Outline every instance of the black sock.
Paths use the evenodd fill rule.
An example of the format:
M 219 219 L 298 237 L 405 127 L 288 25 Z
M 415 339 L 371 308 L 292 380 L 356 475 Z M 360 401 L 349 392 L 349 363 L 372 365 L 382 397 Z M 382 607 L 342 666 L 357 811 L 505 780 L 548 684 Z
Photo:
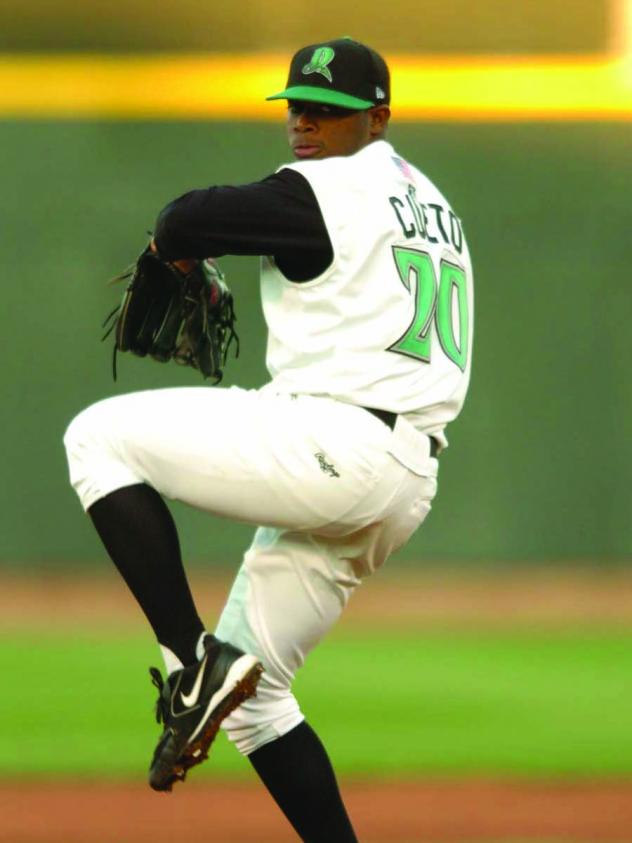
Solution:
M 304 843 L 358 843 L 342 800 L 330 760 L 319 738 L 305 721 L 301 724 L 280 738 L 265 745 L 248 756 L 251 763 L 273 797 Z
M 89 509 L 89 514 L 107 551 L 147 617 L 159 642 L 171 649 L 185 666 L 196 661 L 195 648 L 204 627 L 197 613 L 183 567 L 177 531 L 170 512 L 159 494 L 150 486 L 140 484 L 119 489 L 94 503 Z

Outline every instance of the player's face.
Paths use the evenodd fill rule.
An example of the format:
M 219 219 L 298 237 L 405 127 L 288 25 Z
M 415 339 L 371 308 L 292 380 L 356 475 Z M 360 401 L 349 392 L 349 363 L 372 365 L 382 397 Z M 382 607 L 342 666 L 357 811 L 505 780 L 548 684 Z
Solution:
M 383 135 L 390 112 L 387 106 L 380 106 L 362 111 L 352 110 L 324 104 L 299 101 L 288 101 L 287 131 L 290 145 L 296 158 L 301 159 L 320 159 L 335 156 L 348 156 L 358 151 L 371 141 Z

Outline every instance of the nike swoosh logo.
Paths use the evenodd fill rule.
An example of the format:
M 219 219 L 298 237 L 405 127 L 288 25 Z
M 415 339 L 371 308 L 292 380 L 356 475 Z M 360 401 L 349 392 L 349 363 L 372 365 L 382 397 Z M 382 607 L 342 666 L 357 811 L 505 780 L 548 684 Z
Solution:
M 182 691 L 180 695 L 182 701 L 185 706 L 190 708 L 196 704 L 200 693 L 204 672 L 207 660 L 207 655 L 206 655 L 201 663 L 195 682 L 190 693 L 185 695 Z

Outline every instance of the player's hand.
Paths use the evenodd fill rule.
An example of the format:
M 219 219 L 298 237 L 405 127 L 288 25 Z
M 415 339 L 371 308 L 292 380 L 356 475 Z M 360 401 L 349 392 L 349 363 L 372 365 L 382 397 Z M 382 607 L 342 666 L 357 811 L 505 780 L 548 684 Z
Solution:
M 184 274 L 188 274 L 198 265 L 199 261 L 195 259 L 183 259 L 171 262 L 169 262 Z M 154 254 L 158 254 L 158 250 L 153 238 L 150 243 L 150 249 Z

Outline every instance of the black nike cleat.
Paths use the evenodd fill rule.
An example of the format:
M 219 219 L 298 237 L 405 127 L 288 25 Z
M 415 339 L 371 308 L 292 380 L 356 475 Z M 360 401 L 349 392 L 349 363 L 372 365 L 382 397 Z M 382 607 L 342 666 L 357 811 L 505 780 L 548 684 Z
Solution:
M 155 750 L 149 773 L 149 785 L 157 791 L 171 791 L 174 782 L 184 780 L 189 769 L 203 762 L 223 720 L 243 702 L 255 694 L 257 684 L 263 671 L 260 661 L 254 656 L 246 654 L 230 644 L 209 635 L 205 640 L 205 655 L 200 662 L 175 672 L 164 682 L 158 668 L 150 668 L 152 683 L 161 691 L 156 706 L 156 720 L 164 725 L 164 730 Z

